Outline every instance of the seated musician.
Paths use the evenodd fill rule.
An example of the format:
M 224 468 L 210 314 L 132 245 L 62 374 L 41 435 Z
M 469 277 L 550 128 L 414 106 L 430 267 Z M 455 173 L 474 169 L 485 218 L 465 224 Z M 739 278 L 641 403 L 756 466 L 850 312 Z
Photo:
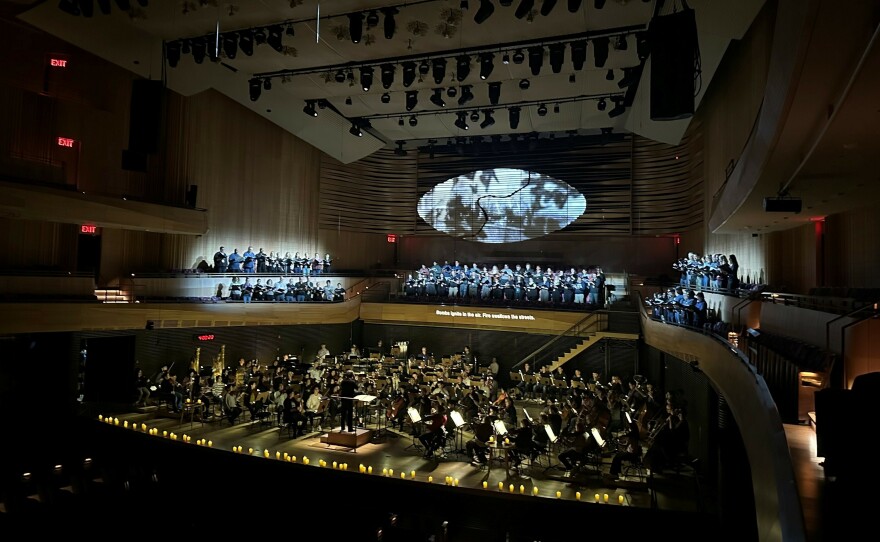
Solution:
M 534 433 L 532 425 L 529 420 L 524 418 L 520 421 L 519 425 L 511 437 L 514 446 L 511 452 L 511 458 L 514 465 L 519 465 L 526 457 L 533 461 L 538 457 L 540 451 L 534 440 Z
M 558 457 L 560 461 L 566 469 L 566 474 L 575 469 L 580 463 L 587 460 L 588 455 L 593 447 L 591 443 L 595 441 L 587 434 L 587 426 L 582 422 L 579 421 L 574 431 L 574 436 L 569 448 L 560 453 Z
M 638 462 L 641 458 L 643 452 L 640 440 L 640 431 L 637 422 L 634 420 L 629 426 L 629 431 L 627 436 L 622 438 L 624 442 L 618 443 L 624 446 L 613 456 L 610 469 L 610 474 L 614 481 L 619 481 L 619 478 L 623 461 Z
M 284 411 L 283 422 L 292 429 L 295 438 L 303 435 L 305 431 L 305 423 L 307 419 L 305 408 L 300 392 L 289 393 L 285 400 L 284 405 Z
M 493 426 L 487 418 L 474 425 L 474 437 L 466 443 L 465 447 L 467 455 L 472 458 L 472 464 L 477 465 L 485 465 L 488 461 L 488 452 L 489 440 L 493 433 Z
M 311 388 L 311 393 L 306 401 L 305 408 L 305 414 L 309 421 L 311 427 L 314 427 L 314 421 L 317 416 L 319 419 L 319 429 L 323 422 L 323 418 L 324 414 L 321 410 L 321 405 L 323 398 L 320 392 L 320 387 L 314 384 Z
M 525 377 L 535 374 L 530 364 L 527 362 L 523 364 L 521 372 L 523 379 L 516 386 L 519 391 L 519 395 L 521 398 L 530 399 L 533 391 L 533 384 L 527 382 Z
M 223 410 L 224 414 L 230 422 L 233 426 L 243 411 L 240 405 L 239 407 L 238 394 L 234 385 L 231 384 L 227 386 L 223 399 Z
M 418 438 L 425 449 L 424 458 L 432 458 L 435 450 L 443 444 L 445 437 L 445 428 L 447 421 L 447 417 L 445 407 L 441 404 L 439 404 L 428 417 L 425 421 L 426 429 Z
M 690 436 L 688 423 L 683 409 L 675 407 L 669 402 L 667 408 L 668 417 L 655 435 L 649 448 L 645 453 L 644 460 L 645 465 L 649 471 L 658 472 L 679 460 L 688 453 L 688 444 Z

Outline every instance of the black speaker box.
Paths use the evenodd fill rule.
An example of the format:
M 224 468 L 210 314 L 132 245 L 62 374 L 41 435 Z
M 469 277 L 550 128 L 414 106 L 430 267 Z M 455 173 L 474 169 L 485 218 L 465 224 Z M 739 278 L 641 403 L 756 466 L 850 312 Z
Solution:
M 782 198 L 764 197 L 763 206 L 765 212 L 777 212 L 800 213 L 802 209 L 802 200 L 794 198 Z
M 162 81 L 142 79 L 132 81 L 129 132 L 129 150 L 150 154 L 155 154 L 159 150 L 161 130 L 163 115 L 163 106 L 164 86 Z
M 186 193 L 186 206 L 192 208 L 196 208 L 197 201 L 197 197 L 198 185 L 190 185 Z
M 650 117 L 654 121 L 673 120 L 691 117 L 694 113 L 695 82 L 699 49 L 694 9 L 686 9 L 673 14 L 656 17 L 652 20 L 648 31 L 651 47 Z

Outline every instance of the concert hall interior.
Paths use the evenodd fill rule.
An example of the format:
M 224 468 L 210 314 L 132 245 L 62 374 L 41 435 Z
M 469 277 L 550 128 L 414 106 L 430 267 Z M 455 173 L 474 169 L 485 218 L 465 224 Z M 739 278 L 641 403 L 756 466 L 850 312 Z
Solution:
M 340 539 L 523 542 L 615 537 L 812 542 L 843 538 L 871 527 L 877 439 L 870 423 L 880 385 L 880 263 L 874 243 L 880 233 L 880 108 L 880 0 L 568 0 L 259 0 L 0 0 L 0 142 L 0 249 L 7 256 L 0 282 L 0 421 L 0 528 L 91 534 L 110 524 L 160 533 L 214 536 L 214 528 L 273 536 L 273 527 Z

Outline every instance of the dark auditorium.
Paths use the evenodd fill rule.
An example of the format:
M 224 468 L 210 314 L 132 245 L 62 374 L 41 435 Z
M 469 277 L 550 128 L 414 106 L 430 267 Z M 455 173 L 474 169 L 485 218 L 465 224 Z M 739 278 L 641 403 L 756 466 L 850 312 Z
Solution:
M 4 265 L 0 282 L 0 427 L 0 528 L 32 535 L 138 533 L 148 536 L 303 536 L 357 541 L 560 542 L 591 539 L 787 542 L 863 539 L 874 527 L 878 440 L 869 424 L 880 389 L 880 263 L 874 243 L 880 236 L 880 109 L 880 0 L 467 0 L 193 0 L 1 0 L 0 172 Z

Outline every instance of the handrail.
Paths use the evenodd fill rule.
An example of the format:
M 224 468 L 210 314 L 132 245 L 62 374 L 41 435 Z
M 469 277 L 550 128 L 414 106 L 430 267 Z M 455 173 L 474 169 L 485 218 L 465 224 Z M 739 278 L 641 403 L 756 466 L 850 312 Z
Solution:
M 830 345 L 830 326 L 835 322 L 844 318 L 851 317 L 864 310 L 868 308 L 871 308 L 876 311 L 878 306 L 878 302 L 874 302 L 874 303 L 861 307 L 850 312 L 846 314 L 841 315 L 833 319 L 826 322 L 826 350 L 831 350 Z M 841 343 L 841 348 L 843 346 Z
M 567 329 L 554 337 L 537 349 L 512 366 L 510 370 L 515 370 L 529 360 L 533 360 L 541 353 L 549 348 L 563 337 L 575 335 L 578 336 L 584 331 L 579 328 L 589 320 L 594 319 L 598 332 L 599 322 L 604 315 L 607 324 L 607 311 L 597 311 L 590 313 Z
M 742 326 L 741 317 L 741 310 L 749 306 L 755 299 L 751 297 L 747 297 L 735 305 L 731 310 L 731 314 L 733 314 L 733 311 L 736 311 L 737 319 L 737 326 L 740 327 Z

